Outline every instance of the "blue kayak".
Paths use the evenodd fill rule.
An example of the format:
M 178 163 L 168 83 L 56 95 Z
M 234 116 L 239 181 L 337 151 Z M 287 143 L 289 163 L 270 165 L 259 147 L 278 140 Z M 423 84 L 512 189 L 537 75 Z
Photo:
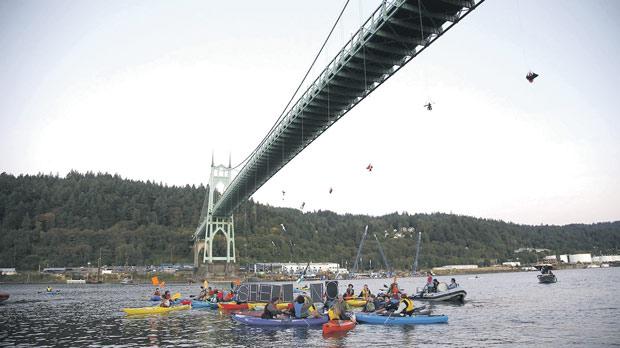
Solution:
M 212 309 L 218 309 L 218 307 L 217 303 L 213 303 L 208 301 L 204 301 L 192 300 L 191 305 L 192 305 L 192 309 L 201 309 L 205 308 Z
M 375 314 L 367 314 L 357 313 L 356 316 L 356 320 L 361 323 L 377 324 L 394 325 L 417 325 L 424 324 L 447 323 L 449 318 L 445 315 L 426 315 L 400 316 L 383 316 Z
M 151 301 L 161 301 L 161 297 L 159 296 L 155 296 L 155 295 L 151 297 L 150 300 Z
M 281 319 L 263 319 L 259 317 L 250 316 L 238 314 L 232 315 L 232 319 L 243 324 L 252 326 L 271 327 L 298 327 L 321 326 L 329 321 L 327 316 L 323 316 L 319 318 L 293 319 L 289 318 Z

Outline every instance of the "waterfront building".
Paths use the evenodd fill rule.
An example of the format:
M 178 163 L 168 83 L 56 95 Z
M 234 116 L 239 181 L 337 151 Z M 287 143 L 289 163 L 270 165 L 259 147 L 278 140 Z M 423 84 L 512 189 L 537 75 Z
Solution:
M 581 254 L 574 254 L 568 255 L 568 257 L 569 263 L 573 264 L 580 263 L 592 263 L 592 258 L 590 253 L 585 253 Z
M 515 262 L 509 261 L 511 262 L 503 262 L 502 265 L 504 266 L 517 267 L 518 267 L 522 264 L 519 262 Z
M 478 267 L 478 265 L 446 265 L 444 266 L 432 268 L 435 270 L 454 270 L 473 269 L 477 269 Z
M 0 268 L 0 275 L 16 275 L 17 273 L 15 268 Z
M 603 255 L 599 256 L 593 256 L 592 258 L 592 262 L 599 263 L 616 262 L 620 262 L 620 255 Z

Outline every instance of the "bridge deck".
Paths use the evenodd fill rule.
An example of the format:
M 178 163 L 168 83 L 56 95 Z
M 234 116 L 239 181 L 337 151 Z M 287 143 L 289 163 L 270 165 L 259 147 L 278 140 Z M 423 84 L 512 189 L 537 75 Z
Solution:
M 320 135 L 396 72 L 485 0 L 420 0 L 396 0 L 385 2 L 377 8 L 361 28 L 334 58 L 282 119 L 269 133 L 256 149 L 214 207 L 213 214 L 217 216 L 229 216 L 242 201 L 248 198 L 276 173 Z

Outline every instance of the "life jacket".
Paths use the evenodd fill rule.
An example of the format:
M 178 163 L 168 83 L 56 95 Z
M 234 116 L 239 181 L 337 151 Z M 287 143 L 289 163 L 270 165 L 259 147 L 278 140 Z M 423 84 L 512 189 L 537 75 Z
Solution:
M 399 293 L 398 285 L 396 283 L 392 283 L 390 287 L 390 293 L 393 294 Z
M 413 313 L 414 309 L 414 304 L 412 300 L 407 298 L 403 298 L 400 302 L 406 304 L 406 308 L 404 309 L 402 313 L 409 315 Z
M 293 304 L 295 316 L 297 318 L 302 318 L 304 314 L 303 307 L 304 307 L 304 303 L 302 303 L 294 302 L 294 306 Z M 307 315 L 307 312 L 306 313 Z
M 333 308 L 330 308 L 328 311 L 328 315 L 330 320 L 340 320 L 340 317 L 334 312 Z
M 369 289 L 368 290 L 364 288 L 363 288 L 360 293 L 360 297 L 365 298 L 367 298 L 371 293 Z

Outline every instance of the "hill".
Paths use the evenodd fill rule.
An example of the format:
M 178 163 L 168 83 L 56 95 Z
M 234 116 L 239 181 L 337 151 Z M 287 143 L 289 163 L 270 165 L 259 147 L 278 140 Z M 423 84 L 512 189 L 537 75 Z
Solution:
M 0 267 L 16 267 L 20 269 L 60 266 L 82 266 L 90 262 L 95 263 L 101 249 L 102 263 L 110 265 L 135 265 L 191 262 L 190 238 L 197 225 L 206 191 L 204 186 L 171 187 L 158 183 L 127 180 L 118 175 L 70 172 L 65 178 L 51 175 L 22 175 L 0 174 Z M 531 226 L 450 214 L 417 214 L 397 213 L 376 217 L 361 215 L 341 215 L 328 211 L 302 212 L 296 209 L 271 207 L 251 200 L 241 205 L 235 214 L 237 254 L 240 262 L 330 261 L 350 265 L 353 260 L 365 226 L 369 224 L 369 235 L 363 251 L 364 268 L 368 268 L 371 259 L 374 269 L 382 261 L 372 233 L 376 233 L 391 265 L 398 269 L 411 269 L 418 230 L 422 232 L 420 267 L 438 266 L 446 264 L 477 264 L 481 266 L 508 260 L 533 262 L 541 255 L 531 252 L 515 254 L 514 250 L 524 247 L 548 248 L 553 253 L 594 252 L 598 254 L 618 253 L 620 249 L 620 222 L 558 226 Z M 223 245 L 216 244 L 216 252 L 222 252 Z M 284 223 L 286 232 L 279 225 Z

